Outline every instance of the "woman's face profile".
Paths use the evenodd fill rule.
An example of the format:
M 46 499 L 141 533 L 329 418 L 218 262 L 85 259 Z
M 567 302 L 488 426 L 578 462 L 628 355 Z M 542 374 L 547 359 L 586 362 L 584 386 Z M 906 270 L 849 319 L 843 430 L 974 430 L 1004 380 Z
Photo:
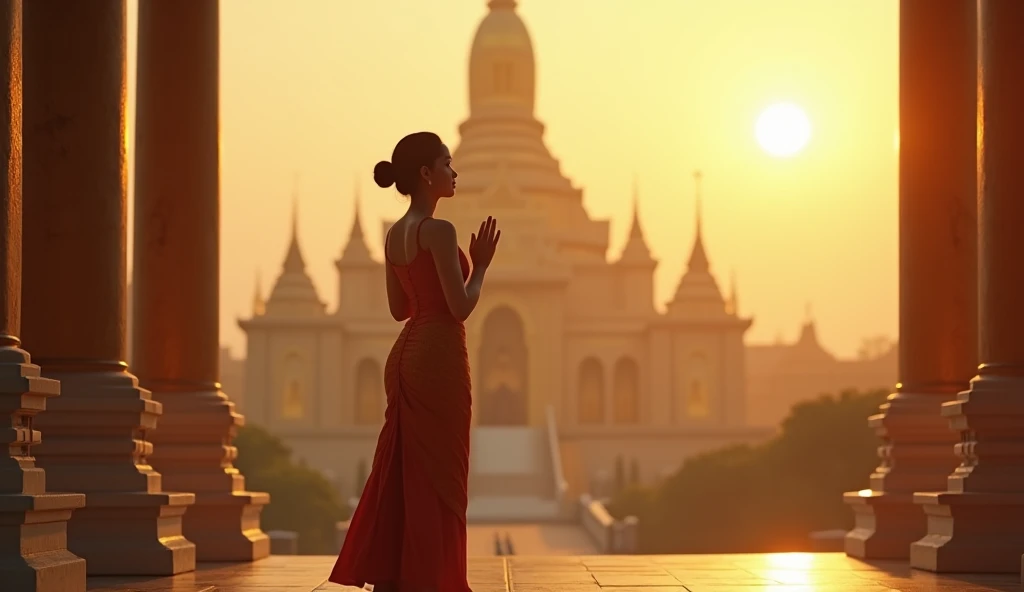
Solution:
M 431 193 L 437 198 L 442 198 L 451 197 L 455 195 L 457 173 L 452 167 L 452 158 L 449 150 L 447 146 L 442 144 L 441 149 L 441 153 L 434 163 L 429 175 Z

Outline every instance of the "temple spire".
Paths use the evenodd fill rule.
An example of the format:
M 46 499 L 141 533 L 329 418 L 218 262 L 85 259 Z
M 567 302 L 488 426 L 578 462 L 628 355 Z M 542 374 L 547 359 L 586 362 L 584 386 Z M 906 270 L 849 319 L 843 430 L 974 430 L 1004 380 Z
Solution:
M 632 205 L 633 209 L 632 214 L 632 223 L 630 231 L 630 239 L 636 239 L 643 240 L 643 234 L 639 218 L 639 193 L 637 176 L 634 172 L 632 188 Z
M 354 179 L 353 195 L 354 211 L 353 226 L 350 235 L 351 239 L 363 239 L 363 232 L 360 215 L 361 193 L 358 176 Z
M 702 221 L 701 186 L 702 174 L 700 170 L 694 171 L 695 189 L 696 233 L 693 247 L 688 264 L 688 271 L 707 273 L 709 270 L 709 262 L 704 248 L 702 236 Z
M 653 258 L 644 238 L 639 215 L 639 193 L 637 177 L 634 173 L 632 188 L 632 219 L 628 236 L 624 247 L 619 259 L 619 263 L 634 266 L 647 267 L 657 264 Z
M 336 263 L 342 266 L 362 266 L 375 263 L 366 242 L 360 216 L 361 195 L 359 179 L 356 175 L 353 182 L 353 200 L 354 214 L 349 239 L 343 250 L 340 258 Z
M 305 271 L 305 264 L 298 241 L 298 175 L 296 172 L 293 193 L 291 235 L 290 242 L 285 260 L 283 266 L 284 272 L 290 272 L 301 273 Z

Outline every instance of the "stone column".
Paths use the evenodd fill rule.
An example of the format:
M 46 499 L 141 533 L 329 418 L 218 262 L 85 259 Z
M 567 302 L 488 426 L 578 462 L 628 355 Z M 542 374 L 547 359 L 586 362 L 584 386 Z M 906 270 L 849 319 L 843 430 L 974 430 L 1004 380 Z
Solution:
M 926 518 L 913 501 L 913 492 L 944 490 L 947 475 L 959 464 L 953 449 L 959 438 L 941 415 L 941 405 L 966 387 L 977 365 L 976 122 L 976 20 L 974 3 L 964 0 L 901 0 L 900 5 L 900 133 L 899 228 L 900 286 L 899 385 L 868 423 L 883 439 L 880 465 L 870 477 L 870 489 L 846 493 L 844 497 L 855 513 L 855 528 L 846 535 L 845 548 L 848 555 L 876 559 L 906 559 L 910 553 L 910 545 L 925 534 Z
M 154 467 L 163 474 L 167 487 L 196 493 L 196 504 L 185 514 L 185 535 L 196 544 L 200 561 L 249 561 L 269 555 L 271 541 L 260 529 L 260 514 L 270 496 L 245 491 L 244 478 L 232 464 L 237 450 L 230 444 L 243 419 L 219 387 L 219 25 L 218 2 L 167 2 L 163 0 L 140 0 L 139 15 L 134 266 L 134 367 L 141 381 L 164 406 L 159 428 L 152 434 Z
M 41 442 L 40 433 L 33 424 L 37 414 L 45 410 L 48 399 L 59 394 L 60 382 L 40 376 L 40 367 L 32 363 L 29 354 L 20 348 L 22 248 L 22 55 L 22 0 L 0 0 L 0 59 L 3 65 L 3 95 L 0 104 L 0 206 L 0 415 L 11 427 L 0 431 L 0 444 L 7 452 L 0 455 L 0 554 L 0 581 L 7 588 L 29 592 L 81 592 L 85 590 L 86 562 L 67 550 L 67 523 L 73 511 L 85 505 L 85 496 L 78 493 L 47 493 L 45 472 L 35 466 L 31 448 Z
M 1019 572 L 1024 545 L 1024 411 L 1024 233 L 1024 154 L 1021 148 L 1024 127 L 1024 3 L 1010 0 L 983 0 L 978 2 L 979 34 L 979 223 L 980 366 L 968 389 L 943 407 L 943 413 L 960 434 L 961 442 L 956 448 L 962 462 L 949 477 L 944 493 L 919 493 L 914 497 L 928 515 L 928 534 L 911 547 L 911 566 L 938 572 Z
M 124 0 L 51 0 L 24 3 L 24 281 L 23 334 L 26 347 L 35 354 L 44 376 L 61 380 L 62 395 L 52 401 L 36 423 L 47 436 L 35 454 L 53 489 L 86 493 L 86 507 L 73 513 L 68 529 L 68 547 L 87 561 L 88 574 L 167 575 L 195 569 L 195 546 L 181 535 L 181 517 L 195 498 L 191 493 L 165 493 L 159 476 L 146 461 L 153 448 L 146 438 L 155 425 L 162 408 L 126 369 L 126 164 L 125 159 L 126 37 Z

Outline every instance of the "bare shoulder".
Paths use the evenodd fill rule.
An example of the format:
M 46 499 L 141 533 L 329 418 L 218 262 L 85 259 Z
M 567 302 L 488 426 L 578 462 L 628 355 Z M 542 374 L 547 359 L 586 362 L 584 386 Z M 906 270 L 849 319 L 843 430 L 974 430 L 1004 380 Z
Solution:
M 438 247 L 445 247 L 453 244 L 457 244 L 457 232 L 454 226 L 450 221 L 442 219 L 431 218 L 424 221 L 420 230 L 420 238 L 422 246 L 429 248 Z

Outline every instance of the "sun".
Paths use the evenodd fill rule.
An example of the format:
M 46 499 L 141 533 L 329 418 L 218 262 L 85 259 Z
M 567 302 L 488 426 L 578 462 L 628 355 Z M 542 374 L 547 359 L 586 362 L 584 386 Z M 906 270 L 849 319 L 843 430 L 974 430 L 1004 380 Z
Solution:
M 803 109 L 792 103 L 777 103 L 765 108 L 756 121 L 755 128 L 756 139 L 764 151 L 770 155 L 781 158 L 786 158 L 794 156 L 803 150 L 809 142 L 812 130 L 810 121 Z

